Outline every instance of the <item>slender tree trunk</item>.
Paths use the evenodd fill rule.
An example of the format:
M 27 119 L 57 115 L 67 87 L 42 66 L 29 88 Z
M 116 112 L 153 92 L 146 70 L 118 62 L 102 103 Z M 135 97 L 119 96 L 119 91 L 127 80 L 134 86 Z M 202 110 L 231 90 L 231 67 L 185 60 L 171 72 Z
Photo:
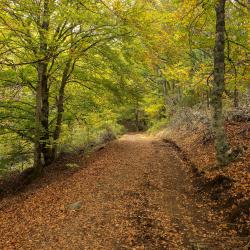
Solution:
M 250 104 L 250 83 L 247 88 L 247 104 Z
M 64 69 L 63 76 L 61 82 L 58 99 L 57 102 L 57 116 L 55 129 L 53 135 L 53 144 L 51 156 L 51 160 L 55 160 L 56 159 L 57 151 L 58 140 L 60 136 L 62 123 L 63 118 L 64 106 L 64 97 L 65 89 L 67 82 L 68 79 L 70 75 L 71 67 L 71 58 L 66 64 L 65 68 Z
M 167 82 L 166 78 L 164 78 L 162 83 L 163 85 L 163 94 L 164 102 L 165 114 L 167 118 L 168 109 L 167 96 Z
M 42 93 L 42 118 L 41 122 L 42 126 L 42 131 L 43 133 L 41 139 L 42 148 L 42 152 L 44 160 L 45 165 L 49 165 L 51 162 L 51 154 L 49 142 L 50 137 L 49 132 L 49 97 L 48 76 L 48 61 L 46 60 L 42 62 L 41 63 L 41 68 L 43 69 L 41 77 Z M 44 0 L 44 9 L 41 28 L 40 35 L 40 50 L 44 57 L 47 57 L 48 53 L 48 43 L 47 38 L 48 40 L 49 22 L 49 1 L 51 0 Z
M 140 123 L 139 116 L 139 112 L 138 105 L 135 110 L 135 117 L 136 131 L 139 132 L 140 130 Z
M 239 92 L 237 88 L 237 86 L 235 83 L 234 94 L 234 107 L 237 108 L 239 107 Z
M 42 126 L 42 135 L 41 139 L 42 143 L 42 152 L 45 164 L 45 165 L 49 165 L 51 162 L 51 155 L 49 141 L 50 137 L 49 130 L 49 94 L 48 81 L 47 70 L 48 66 L 47 63 L 42 63 L 41 67 L 42 67 L 43 70 L 42 75 L 42 79 L 41 83 L 42 87 L 42 118 L 41 122 Z
M 225 89 L 225 81 L 224 77 L 225 73 L 225 56 L 224 52 L 225 46 L 225 4 L 226 0 L 217 0 L 216 7 L 215 6 L 216 14 L 216 35 L 214 53 L 214 78 L 212 91 L 211 102 L 213 109 L 213 128 L 215 140 L 215 146 L 216 152 L 217 162 L 219 166 L 224 166 L 228 164 L 228 158 L 227 153 L 229 148 L 224 127 L 223 109 L 223 105 L 222 101 L 223 93 Z
M 41 155 L 42 151 L 40 140 L 42 133 L 41 119 L 42 107 L 42 92 L 40 76 L 41 75 L 40 70 L 41 72 L 41 68 L 38 67 L 38 85 L 36 91 L 36 105 L 35 124 L 35 134 L 34 153 L 34 167 L 36 171 L 36 174 L 40 174 L 42 170 L 42 159 Z
M 207 108 L 210 109 L 210 95 L 208 89 L 206 92 L 206 100 Z
M 175 81 L 173 80 L 171 88 L 172 88 L 172 93 L 174 96 L 175 92 Z
M 210 104 L 211 104 L 210 100 L 211 94 L 211 89 L 209 85 L 209 83 L 207 80 L 207 85 L 206 96 L 206 100 L 207 108 L 210 109 Z
M 161 70 L 159 66 L 158 69 L 158 73 L 159 75 L 162 79 L 162 91 L 164 104 L 165 114 L 166 118 L 168 114 L 167 113 L 168 109 L 167 98 L 168 91 L 167 89 L 167 85 L 169 85 L 169 84 L 166 79 L 163 75 Z M 171 86 L 169 86 L 169 90 L 171 90 Z

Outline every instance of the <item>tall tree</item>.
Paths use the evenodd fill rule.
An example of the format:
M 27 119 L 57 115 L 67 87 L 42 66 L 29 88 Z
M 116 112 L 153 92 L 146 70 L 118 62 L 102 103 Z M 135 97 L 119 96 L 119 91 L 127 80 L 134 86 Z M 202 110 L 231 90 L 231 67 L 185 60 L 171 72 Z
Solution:
M 41 153 L 43 152 L 45 162 L 48 162 L 49 158 L 49 154 L 46 146 L 46 142 L 49 138 L 49 99 L 48 76 L 48 63 L 47 59 L 48 55 L 48 36 L 50 16 L 49 4 L 49 0 L 45 0 L 41 9 L 41 15 L 39 18 L 38 28 L 39 32 L 39 53 L 42 57 L 42 61 L 38 62 L 37 68 L 38 78 L 37 76 L 38 81 L 36 89 L 36 106 L 35 133 L 34 156 L 34 166 L 38 173 L 40 173 L 42 168 L 42 162 Z
M 228 154 L 229 146 L 227 140 L 224 126 L 223 109 L 223 94 L 225 90 L 225 6 L 226 0 L 217 0 L 215 5 L 216 17 L 216 34 L 214 52 L 214 78 L 212 90 L 212 99 L 211 101 L 213 109 L 213 127 L 214 133 L 216 154 L 218 165 L 221 166 L 227 165 L 228 161 Z

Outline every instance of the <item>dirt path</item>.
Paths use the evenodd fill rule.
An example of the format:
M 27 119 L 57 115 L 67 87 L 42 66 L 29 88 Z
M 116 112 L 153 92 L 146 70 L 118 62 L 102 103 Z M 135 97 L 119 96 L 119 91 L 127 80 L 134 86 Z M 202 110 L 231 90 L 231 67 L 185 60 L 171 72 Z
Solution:
M 9 199 L 0 212 L 1 227 L 0 232 L 0 249 L 115 249 L 119 250 L 125 249 L 235 249 L 228 247 L 228 238 L 217 240 L 218 236 L 217 223 L 213 222 L 213 216 L 206 207 L 195 199 L 195 193 L 193 189 L 189 170 L 171 147 L 153 138 L 138 134 L 136 135 L 125 135 L 119 140 L 113 142 L 89 158 L 85 167 L 67 178 L 60 176 L 54 182 L 21 196 Z M 74 210 L 70 209 L 67 205 L 77 202 L 78 209 Z

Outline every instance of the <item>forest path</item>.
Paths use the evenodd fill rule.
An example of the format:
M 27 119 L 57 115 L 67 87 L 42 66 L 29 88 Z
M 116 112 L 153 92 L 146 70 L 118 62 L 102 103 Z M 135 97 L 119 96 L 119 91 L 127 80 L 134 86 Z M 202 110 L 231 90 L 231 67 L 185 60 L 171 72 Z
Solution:
M 210 222 L 211 218 L 210 212 L 195 199 L 191 174 L 188 168 L 180 159 L 174 149 L 157 139 L 141 134 L 128 134 L 117 140 L 110 143 L 103 149 L 96 152 L 88 159 L 86 166 L 67 178 L 58 177 L 58 179 L 28 194 L 26 198 L 14 198 L 9 205 L 0 210 L 0 218 L 1 224 L 0 233 L 1 237 L 0 244 L 0 249 L 118 249 L 152 249 L 227 249 L 223 244 L 224 240 L 220 242 L 216 241 L 217 233 L 214 223 Z M 202 243 L 205 238 L 206 244 Z

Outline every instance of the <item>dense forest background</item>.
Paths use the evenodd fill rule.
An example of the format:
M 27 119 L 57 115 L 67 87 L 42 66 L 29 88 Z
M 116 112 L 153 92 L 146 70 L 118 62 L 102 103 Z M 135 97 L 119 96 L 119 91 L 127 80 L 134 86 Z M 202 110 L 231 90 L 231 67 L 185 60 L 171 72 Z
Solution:
M 247 1 L 190 0 L 186 1 L 136 0 L 118 1 L 94 0 L 90 1 L 74 0 L 22 0 L 18 1 L 0 0 L 0 171 L 2 175 L 10 171 L 17 170 L 21 171 L 34 165 L 39 175 L 44 166 L 51 164 L 61 153 L 76 152 L 80 150 L 88 151 L 91 146 L 109 140 L 126 131 L 157 131 L 170 124 L 177 124 L 184 120 L 191 126 L 193 121 L 211 124 L 211 119 L 217 120 L 217 110 L 224 118 L 213 126 L 214 130 L 223 127 L 223 119 L 231 115 L 247 120 L 250 105 L 249 62 L 249 9 Z M 229 148 L 221 150 L 219 143 L 216 149 L 225 155 Z M 219 98 L 224 107 L 215 106 Z M 226 24 L 222 29 L 218 26 L 223 23 L 223 17 Z M 217 136 L 221 136 L 223 129 L 218 131 Z M 225 72 L 217 71 L 220 66 Z M 219 155 L 218 162 L 223 163 Z M 216 82 L 220 84 L 216 90 Z M 218 38 L 218 32 L 223 35 Z

